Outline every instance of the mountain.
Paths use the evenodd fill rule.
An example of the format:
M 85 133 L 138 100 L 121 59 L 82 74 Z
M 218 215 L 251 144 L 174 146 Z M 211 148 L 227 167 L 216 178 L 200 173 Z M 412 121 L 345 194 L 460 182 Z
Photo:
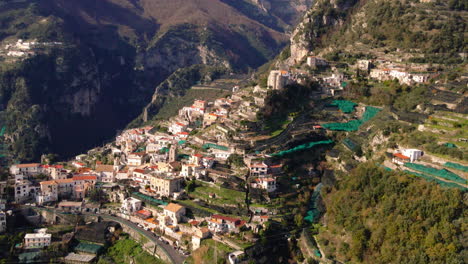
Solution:
M 229 71 L 243 71 L 260 66 L 272 58 L 287 44 L 288 32 L 304 11 L 311 4 L 312 0 L 282 1 L 174 0 L 82 0 L 78 1 L 58 0 L 46 0 L 36 1 L 19 0 L 15 1 L 0 1 L 0 41 L 2 65 L 0 71 L 0 121 L 6 128 L 6 137 L 10 157 L 23 161 L 37 160 L 41 153 L 55 153 L 64 157 L 73 155 L 101 143 L 112 136 L 137 116 L 154 95 L 155 88 L 176 70 L 194 65 L 202 64 L 225 69 Z
M 443 1 L 431 0 L 410 0 L 406 1 L 396 0 L 385 1 L 381 0 L 318 0 L 306 14 L 303 20 L 295 30 L 291 39 L 291 63 L 296 63 L 309 53 L 324 56 L 328 59 L 337 61 L 345 57 L 360 56 L 364 54 L 369 57 L 392 57 L 406 60 L 410 63 L 426 63 L 457 64 L 462 63 L 467 44 L 466 31 L 466 22 L 468 18 L 466 1 L 460 0 Z

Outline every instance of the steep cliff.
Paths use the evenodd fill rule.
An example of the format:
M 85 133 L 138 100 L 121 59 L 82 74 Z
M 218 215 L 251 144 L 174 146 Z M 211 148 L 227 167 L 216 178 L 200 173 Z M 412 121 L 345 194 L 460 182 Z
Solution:
M 345 20 L 349 15 L 348 11 L 358 3 L 358 0 L 319 0 L 314 3 L 312 8 L 308 10 L 300 24 L 295 29 L 290 40 L 290 51 L 291 49 L 290 63 L 294 64 L 299 62 L 315 48 L 321 44 L 321 40 L 324 34 L 328 33 L 333 28 L 343 25 Z
M 332 53 L 365 54 L 373 56 L 389 55 L 393 54 L 400 59 L 406 59 L 410 62 L 425 63 L 431 62 L 445 64 L 461 63 L 463 58 L 459 55 L 466 52 L 466 22 L 468 18 L 464 1 L 400 0 L 318 0 L 306 14 L 303 20 L 295 30 L 291 39 L 291 51 L 290 64 L 299 63 L 306 55 L 312 52 L 317 55 L 322 55 L 330 54 L 330 58 L 336 57 Z
M 238 72 L 258 67 L 273 57 L 287 42 L 287 29 L 292 25 L 293 17 L 298 17 L 302 6 L 307 6 L 309 1 L 270 1 L 269 9 L 265 10 L 249 1 L 193 0 L 82 0 L 78 1 L 60 0 L 24 1 L 0 1 L 0 56 L 3 64 L 0 70 L 0 121 L 7 129 L 10 157 L 23 161 L 37 160 L 41 153 L 57 153 L 63 156 L 73 155 L 101 143 L 133 120 L 160 90 L 155 88 L 165 79 L 179 69 L 201 64 Z M 274 9 L 279 10 L 282 5 L 288 14 L 281 17 Z

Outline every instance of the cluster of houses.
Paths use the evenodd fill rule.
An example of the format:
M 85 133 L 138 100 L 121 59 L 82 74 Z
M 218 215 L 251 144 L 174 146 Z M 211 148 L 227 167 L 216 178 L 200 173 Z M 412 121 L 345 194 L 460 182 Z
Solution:
M 246 221 L 236 218 L 215 214 L 208 217 L 197 217 L 189 219 L 186 214 L 186 208 L 180 204 L 172 203 L 160 205 L 157 209 L 143 205 L 143 201 L 132 197 L 128 197 L 122 201 L 120 212 L 120 216 L 138 224 L 145 229 L 162 235 L 170 242 L 176 245 L 181 245 L 181 241 L 183 237 L 191 238 L 192 249 L 196 249 L 200 246 L 201 240 L 217 235 L 228 233 L 236 233 L 240 232 L 241 228 L 246 225 Z M 261 221 L 263 224 L 265 221 Z
M 41 48 L 59 46 L 63 45 L 63 43 L 59 42 L 39 42 L 34 40 L 30 41 L 26 41 L 22 39 L 18 39 L 17 42 L 5 45 L 4 50 L 5 55 L 9 57 L 17 57 L 15 58 L 27 57 L 35 55 L 37 51 Z
M 34 202 L 40 205 L 51 202 L 56 202 L 62 199 L 83 199 L 88 191 L 95 186 L 96 182 L 100 180 L 99 175 L 89 173 L 85 174 L 74 173 L 70 170 L 64 169 L 62 165 L 44 165 L 37 163 L 29 164 L 18 164 L 10 167 L 10 173 L 14 176 L 15 182 L 14 186 L 15 202 L 17 203 Z M 39 181 L 38 176 L 45 176 L 49 179 Z
M 399 81 L 400 84 L 404 84 L 411 85 L 417 83 L 426 83 L 429 79 L 430 75 L 423 73 L 413 73 L 405 71 L 401 69 L 391 69 L 386 68 L 382 69 L 371 69 L 369 76 L 372 78 L 380 81 L 393 80 L 395 79 Z
M 154 199 L 178 199 L 186 193 L 182 187 L 184 181 L 194 179 L 205 181 L 230 177 L 229 171 L 216 170 L 216 163 L 224 163 L 233 154 L 242 155 L 251 176 L 250 186 L 270 193 L 276 190 L 276 176 L 281 170 L 281 165 L 270 164 L 267 157 L 245 155 L 243 146 L 231 142 L 226 135 L 240 126 L 239 121 L 249 117 L 255 104 L 246 104 L 240 93 L 230 98 L 220 98 L 212 102 L 195 100 L 192 106 L 182 108 L 177 116 L 166 122 L 167 130 L 156 129 L 152 127 L 145 127 L 126 130 L 116 137 L 115 143 L 106 146 L 106 151 L 113 160 L 107 160 L 106 164 L 91 158 L 92 154 L 78 156 L 67 164 L 61 165 L 46 165 L 38 163 L 24 164 L 16 164 L 10 167 L 10 173 L 14 177 L 15 203 L 22 204 L 34 202 L 39 205 L 55 205 L 60 210 L 68 212 L 83 212 L 85 207 L 85 199 L 94 188 L 102 188 L 123 183 L 139 189 L 141 194 Z M 192 249 L 198 248 L 202 240 L 216 234 L 239 232 L 241 227 L 249 225 L 242 219 L 216 214 L 208 217 L 187 219 L 185 206 L 174 203 L 164 204 L 158 207 L 144 206 L 147 202 L 129 196 L 120 190 L 107 192 L 111 201 L 122 203 L 118 215 L 136 223 L 148 230 L 152 230 L 161 234 L 175 243 L 179 243 L 183 237 L 191 237 Z M 42 230 L 25 236 L 24 248 L 44 247 L 50 245 L 50 235 Z M 214 126 L 213 133 L 205 133 L 201 136 L 191 136 L 192 131 Z M 5 218 L 0 212 L 0 232 Z M 188 145 L 196 144 L 203 147 L 192 150 Z M 265 219 L 258 219 L 262 224 Z

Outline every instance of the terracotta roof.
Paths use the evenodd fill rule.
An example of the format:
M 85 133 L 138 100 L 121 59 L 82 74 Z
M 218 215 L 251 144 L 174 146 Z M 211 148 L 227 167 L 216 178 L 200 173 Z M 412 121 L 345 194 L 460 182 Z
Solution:
M 45 168 L 53 168 L 62 169 L 63 167 L 63 165 L 43 165 L 40 167 Z
M 144 174 L 146 173 L 146 171 L 142 169 L 135 169 L 134 172 Z
M 75 180 L 73 179 L 58 179 L 54 181 L 59 184 L 64 183 L 71 183 Z
M 408 157 L 400 153 L 396 153 L 392 155 L 395 155 L 393 156 L 401 159 L 405 159 L 409 160 L 411 158 L 409 157 Z
M 136 153 L 132 153 L 129 155 L 143 156 L 147 154 L 144 152 L 137 152 Z
M 73 178 L 72 179 L 76 181 L 79 180 L 97 180 L 97 176 L 91 175 L 82 175 L 80 176 L 73 176 Z
M 190 220 L 189 224 L 194 225 L 195 225 L 195 226 L 199 224 L 199 222 L 195 220 L 191 221 Z
M 32 163 L 28 164 L 19 164 L 15 166 L 18 168 L 27 168 L 36 167 L 40 166 L 40 163 Z
M 146 219 L 145 221 L 153 224 L 159 225 L 159 221 L 153 218 L 148 218 L 150 219 Z
M 49 181 L 43 181 L 39 183 L 42 185 L 57 185 L 57 182 L 53 180 Z
M 250 167 L 253 167 L 266 168 L 269 166 L 263 163 L 254 163 L 253 165 L 252 163 Z
M 140 210 L 135 213 L 140 214 L 146 216 L 151 216 L 151 212 L 147 210 Z
M 100 164 L 96 166 L 95 171 L 98 172 L 113 172 L 114 170 L 114 169 L 113 165 L 104 165 Z
M 212 216 L 213 219 L 218 219 L 227 221 L 232 222 L 240 221 L 240 219 L 230 217 L 221 215 L 215 215 L 217 214 L 213 215 Z
M 164 209 L 169 211 L 177 213 L 175 212 L 177 212 L 184 208 L 184 207 L 178 204 L 173 203 L 169 203 Z

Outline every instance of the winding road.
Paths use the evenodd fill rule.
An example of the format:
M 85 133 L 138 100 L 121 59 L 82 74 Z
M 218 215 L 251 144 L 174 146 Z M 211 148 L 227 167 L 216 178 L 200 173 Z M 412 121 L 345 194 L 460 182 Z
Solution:
M 143 229 L 136 224 L 128 220 L 122 218 L 109 215 L 105 214 L 98 214 L 85 212 L 81 215 L 88 215 L 93 216 L 100 217 L 104 219 L 114 221 L 126 225 L 139 233 L 156 244 L 157 246 L 162 248 L 167 254 L 172 261 L 171 262 L 175 264 L 182 264 L 187 257 L 181 254 L 171 246 L 159 240 L 154 234 L 154 233 Z M 34 210 L 44 210 L 53 212 L 57 214 L 61 214 L 65 212 L 59 210 L 50 208 L 40 207 L 28 207 Z

